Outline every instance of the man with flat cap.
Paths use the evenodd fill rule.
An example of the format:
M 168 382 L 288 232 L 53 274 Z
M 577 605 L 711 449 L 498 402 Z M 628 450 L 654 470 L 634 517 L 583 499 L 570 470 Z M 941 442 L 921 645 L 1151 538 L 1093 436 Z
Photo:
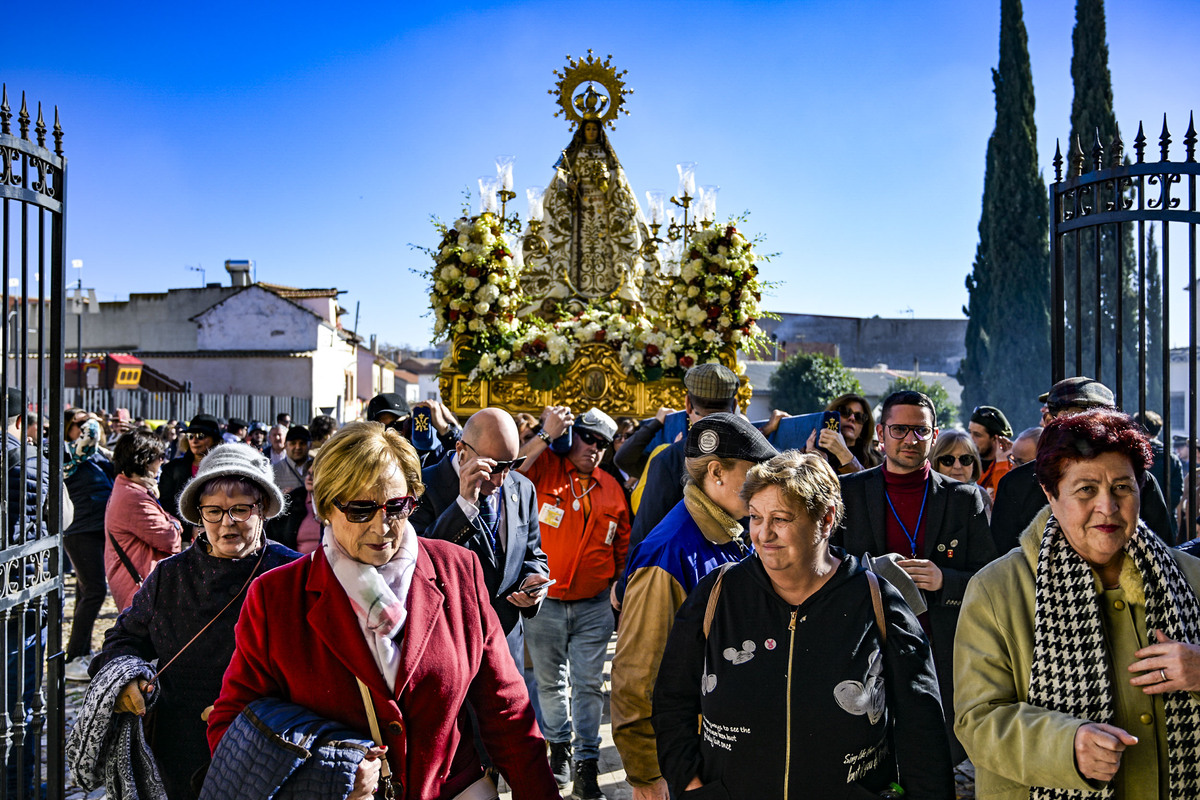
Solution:
M 669 444 L 650 461 L 644 481 L 641 498 L 630 534 L 630 546 L 635 548 L 683 497 L 684 465 L 686 438 Z M 736 413 L 739 379 L 733 371 L 724 365 L 708 363 L 695 366 L 688 370 L 683 379 L 686 391 L 685 408 L 690 426 L 711 413 Z
M 982 472 L 977 482 L 993 499 L 999 480 L 1011 469 L 1007 456 L 1012 447 L 1013 429 L 1000 409 L 992 406 L 983 405 L 975 408 L 969 420 L 968 431 L 979 453 L 982 463 Z
M 419 535 L 454 542 L 474 552 L 479 558 L 493 607 L 501 623 L 518 671 L 524 671 L 524 642 L 522 618 L 536 615 L 546 592 L 537 588 L 549 580 L 546 555 L 541 551 L 536 489 L 526 477 L 515 470 L 525 462 L 518 454 L 520 442 L 513 416 L 499 408 L 485 408 L 470 417 L 463 429 L 461 438 L 450 453 L 421 472 L 425 491 L 410 521 Z
M 597 780 L 603 695 L 603 670 L 607 646 L 614 630 L 614 614 L 609 602 L 610 588 L 624 570 L 629 534 L 628 508 L 622 486 L 606 471 L 598 468 L 605 449 L 611 446 L 617 427 L 611 417 L 595 407 L 574 418 L 566 408 L 554 407 L 544 410 L 541 431 L 522 448 L 527 460 L 520 468 L 537 488 L 542 547 L 547 557 L 552 584 L 537 616 L 526 620 L 526 641 L 537 682 L 545 736 L 550 748 L 551 768 L 561 789 L 569 781 L 573 747 L 575 772 L 572 796 L 580 800 L 603 800 Z M 571 449 L 563 457 L 548 449 L 549 442 L 559 437 L 567 426 L 573 431 Z M 568 702 L 568 669 L 571 695 Z
M 1002 554 L 1017 546 L 1019 537 L 1048 502 L 1037 479 L 1036 460 L 1010 470 L 999 483 L 992 514 L 991 529 L 998 551 Z M 1060 381 L 1038 399 L 1045 404 L 1044 422 L 1059 416 L 1073 415 L 1094 408 L 1116 408 L 1112 391 L 1100 382 L 1085 376 L 1075 376 Z M 1175 542 L 1173 523 L 1160 488 L 1153 476 L 1148 472 L 1141 493 L 1140 519 L 1170 546 Z
M 185 539 L 190 540 L 193 526 L 182 519 L 178 506 L 178 495 L 196 473 L 202 459 L 214 448 L 225 443 L 219 422 L 213 415 L 201 413 L 194 416 L 190 422 L 181 432 L 189 439 L 189 452 L 164 465 L 159 478 L 159 495 L 163 508 L 183 523 Z

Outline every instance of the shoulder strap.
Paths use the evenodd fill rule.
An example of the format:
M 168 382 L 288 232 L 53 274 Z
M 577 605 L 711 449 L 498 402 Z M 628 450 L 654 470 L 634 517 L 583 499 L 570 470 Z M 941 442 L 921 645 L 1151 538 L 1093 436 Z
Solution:
M 724 564 L 719 567 L 717 577 L 710 592 L 703 621 L 703 632 L 706 640 L 708 638 L 713 618 L 714 618 L 725 572 L 737 563 L 731 561 Z
M 876 623 L 881 635 L 882 642 L 886 644 L 887 635 L 880 589 L 877 576 L 873 571 L 867 570 L 866 575 L 869 586 L 872 602 Z
M 109 535 L 109 539 L 120 561 L 133 580 L 139 590 L 143 582 L 143 578 L 140 575 L 129 557 L 124 550 L 119 544 L 111 532 Z
M 376 744 L 382 746 L 383 742 L 376 714 L 369 690 L 362 680 L 356 676 L 356 680 L 364 704 L 372 738 Z M 390 786 L 390 767 L 386 754 L 381 760 L 381 779 L 385 782 L 385 786 Z

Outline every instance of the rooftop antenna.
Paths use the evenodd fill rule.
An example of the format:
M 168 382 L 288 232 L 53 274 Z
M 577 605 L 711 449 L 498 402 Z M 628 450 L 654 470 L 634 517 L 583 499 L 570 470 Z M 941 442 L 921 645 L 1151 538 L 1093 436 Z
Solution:
M 186 265 L 186 268 L 191 271 L 195 271 L 200 273 L 201 277 L 201 288 L 205 288 L 206 284 L 205 272 L 204 268 L 200 265 L 194 266 Z

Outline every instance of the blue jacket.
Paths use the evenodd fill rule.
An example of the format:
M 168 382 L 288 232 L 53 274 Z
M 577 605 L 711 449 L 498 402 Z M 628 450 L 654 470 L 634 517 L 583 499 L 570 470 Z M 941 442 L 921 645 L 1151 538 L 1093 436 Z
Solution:
M 301 706 L 275 698 L 262 698 L 247 705 L 228 729 L 216 749 L 198 800 L 276 800 L 321 798 L 332 800 L 343 800 L 352 790 L 358 765 L 373 743 L 358 733 L 326 719 Z

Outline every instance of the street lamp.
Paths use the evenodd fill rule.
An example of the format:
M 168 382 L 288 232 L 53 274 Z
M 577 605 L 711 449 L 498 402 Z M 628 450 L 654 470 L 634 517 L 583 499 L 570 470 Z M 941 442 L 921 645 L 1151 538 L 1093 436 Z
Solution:
M 82 276 L 83 260 L 74 258 L 71 262 L 72 267 L 78 270 L 78 279 L 76 291 L 76 303 L 75 308 L 78 314 L 77 323 L 77 367 L 78 377 L 77 388 L 81 392 L 85 384 L 84 375 L 82 338 L 83 298 Z

